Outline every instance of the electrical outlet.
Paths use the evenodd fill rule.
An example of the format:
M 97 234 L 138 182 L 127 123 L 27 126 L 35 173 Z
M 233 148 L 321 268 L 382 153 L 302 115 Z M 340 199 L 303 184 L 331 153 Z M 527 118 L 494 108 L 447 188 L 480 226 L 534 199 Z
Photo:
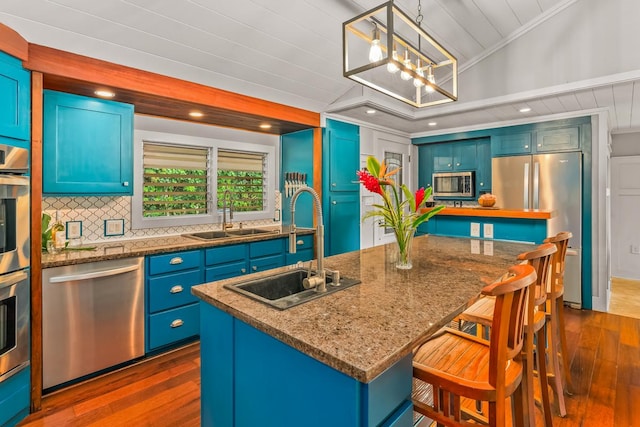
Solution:
M 494 231 L 493 224 L 484 224 L 483 227 L 483 234 L 484 238 L 487 238 L 492 239 L 494 236 Z
M 473 237 L 480 237 L 480 224 L 478 223 L 474 223 L 472 222 L 470 226 L 470 236 Z
M 640 254 L 640 245 L 631 245 L 631 253 L 634 254 Z
M 480 241 L 475 239 L 472 239 L 471 242 L 471 253 L 474 254 L 479 254 L 480 252 Z

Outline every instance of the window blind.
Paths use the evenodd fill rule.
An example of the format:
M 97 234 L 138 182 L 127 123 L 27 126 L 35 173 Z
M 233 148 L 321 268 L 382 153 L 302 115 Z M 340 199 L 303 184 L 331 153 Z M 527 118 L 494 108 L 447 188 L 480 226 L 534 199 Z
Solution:
M 222 208 L 222 196 L 225 191 L 230 191 L 234 209 L 239 212 L 258 211 L 263 210 L 266 202 L 266 184 L 265 161 L 266 155 L 262 153 L 232 151 L 227 150 L 218 150 L 218 161 L 217 192 L 218 208 Z
M 209 148 L 169 145 L 155 143 L 143 142 L 143 217 L 154 217 L 205 214 L 209 212 Z

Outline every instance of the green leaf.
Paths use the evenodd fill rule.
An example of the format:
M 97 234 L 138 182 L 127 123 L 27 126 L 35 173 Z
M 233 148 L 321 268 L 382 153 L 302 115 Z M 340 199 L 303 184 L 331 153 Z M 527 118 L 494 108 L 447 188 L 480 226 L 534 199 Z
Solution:
M 413 195 L 406 186 L 405 184 L 402 184 L 401 188 L 405 196 L 405 198 L 409 203 L 411 212 L 416 212 L 415 199 L 414 193 Z
M 368 156 L 367 161 L 367 169 L 369 173 L 375 177 L 379 177 L 380 168 L 380 164 L 377 159 L 373 156 Z

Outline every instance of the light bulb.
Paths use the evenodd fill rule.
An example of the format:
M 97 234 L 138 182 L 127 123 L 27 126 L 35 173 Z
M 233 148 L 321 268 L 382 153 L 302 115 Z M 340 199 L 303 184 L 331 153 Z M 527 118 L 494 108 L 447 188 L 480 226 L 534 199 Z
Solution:
M 424 77 L 424 72 L 422 68 L 422 63 L 420 58 L 417 59 L 416 68 L 416 72 L 420 77 Z M 419 88 L 425 84 L 419 79 L 414 77 L 413 84 L 416 88 Z
M 369 53 L 369 62 L 375 62 L 379 61 L 383 58 L 383 54 L 382 49 L 380 45 L 380 31 L 376 26 L 373 31 L 371 45 Z
M 387 71 L 391 73 L 396 73 L 399 69 L 397 65 L 395 63 L 389 62 L 387 65 Z M 396 47 L 394 43 L 392 54 L 393 61 L 394 60 L 398 61 L 398 57 Z
M 432 67 L 430 64 L 427 68 L 427 73 L 426 80 L 430 82 L 431 83 L 435 84 L 435 78 L 432 71 Z M 425 92 L 428 94 L 435 92 L 435 89 L 429 85 L 425 85 Z
M 411 79 L 412 77 L 409 73 L 404 70 L 408 69 L 410 70 L 412 68 L 412 64 L 409 55 L 409 51 L 405 49 L 405 54 L 403 64 L 404 65 L 403 70 L 401 73 L 401 79 L 407 81 Z

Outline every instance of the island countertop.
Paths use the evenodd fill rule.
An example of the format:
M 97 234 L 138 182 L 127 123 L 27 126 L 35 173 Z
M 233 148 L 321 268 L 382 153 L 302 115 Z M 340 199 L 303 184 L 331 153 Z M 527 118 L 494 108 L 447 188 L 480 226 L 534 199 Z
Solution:
M 496 278 L 516 262 L 517 254 L 533 249 L 532 245 L 494 241 L 486 241 L 492 248 L 492 255 L 482 240 L 472 244 L 480 243 L 480 253 L 471 253 L 472 243 L 467 239 L 432 236 L 415 237 L 413 244 L 413 268 L 409 270 L 397 270 L 393 264 L 397 251 L 395 243 L 325 258 L 325 267 L 339 270 L 342 277 L 361 279 L 360 284 L 318 299 L 281 311 L 227 289 L 222 286 L 287 271 L 295 267 L 283 267 L 256 274 L 199 285 L 192 288 L 192 293 L 204 301 L 298 350 L 366 384 L 411 352 L 414 347 L 450 321 L 459 312 L 477 297 L 482 287 L 481 277 Z

